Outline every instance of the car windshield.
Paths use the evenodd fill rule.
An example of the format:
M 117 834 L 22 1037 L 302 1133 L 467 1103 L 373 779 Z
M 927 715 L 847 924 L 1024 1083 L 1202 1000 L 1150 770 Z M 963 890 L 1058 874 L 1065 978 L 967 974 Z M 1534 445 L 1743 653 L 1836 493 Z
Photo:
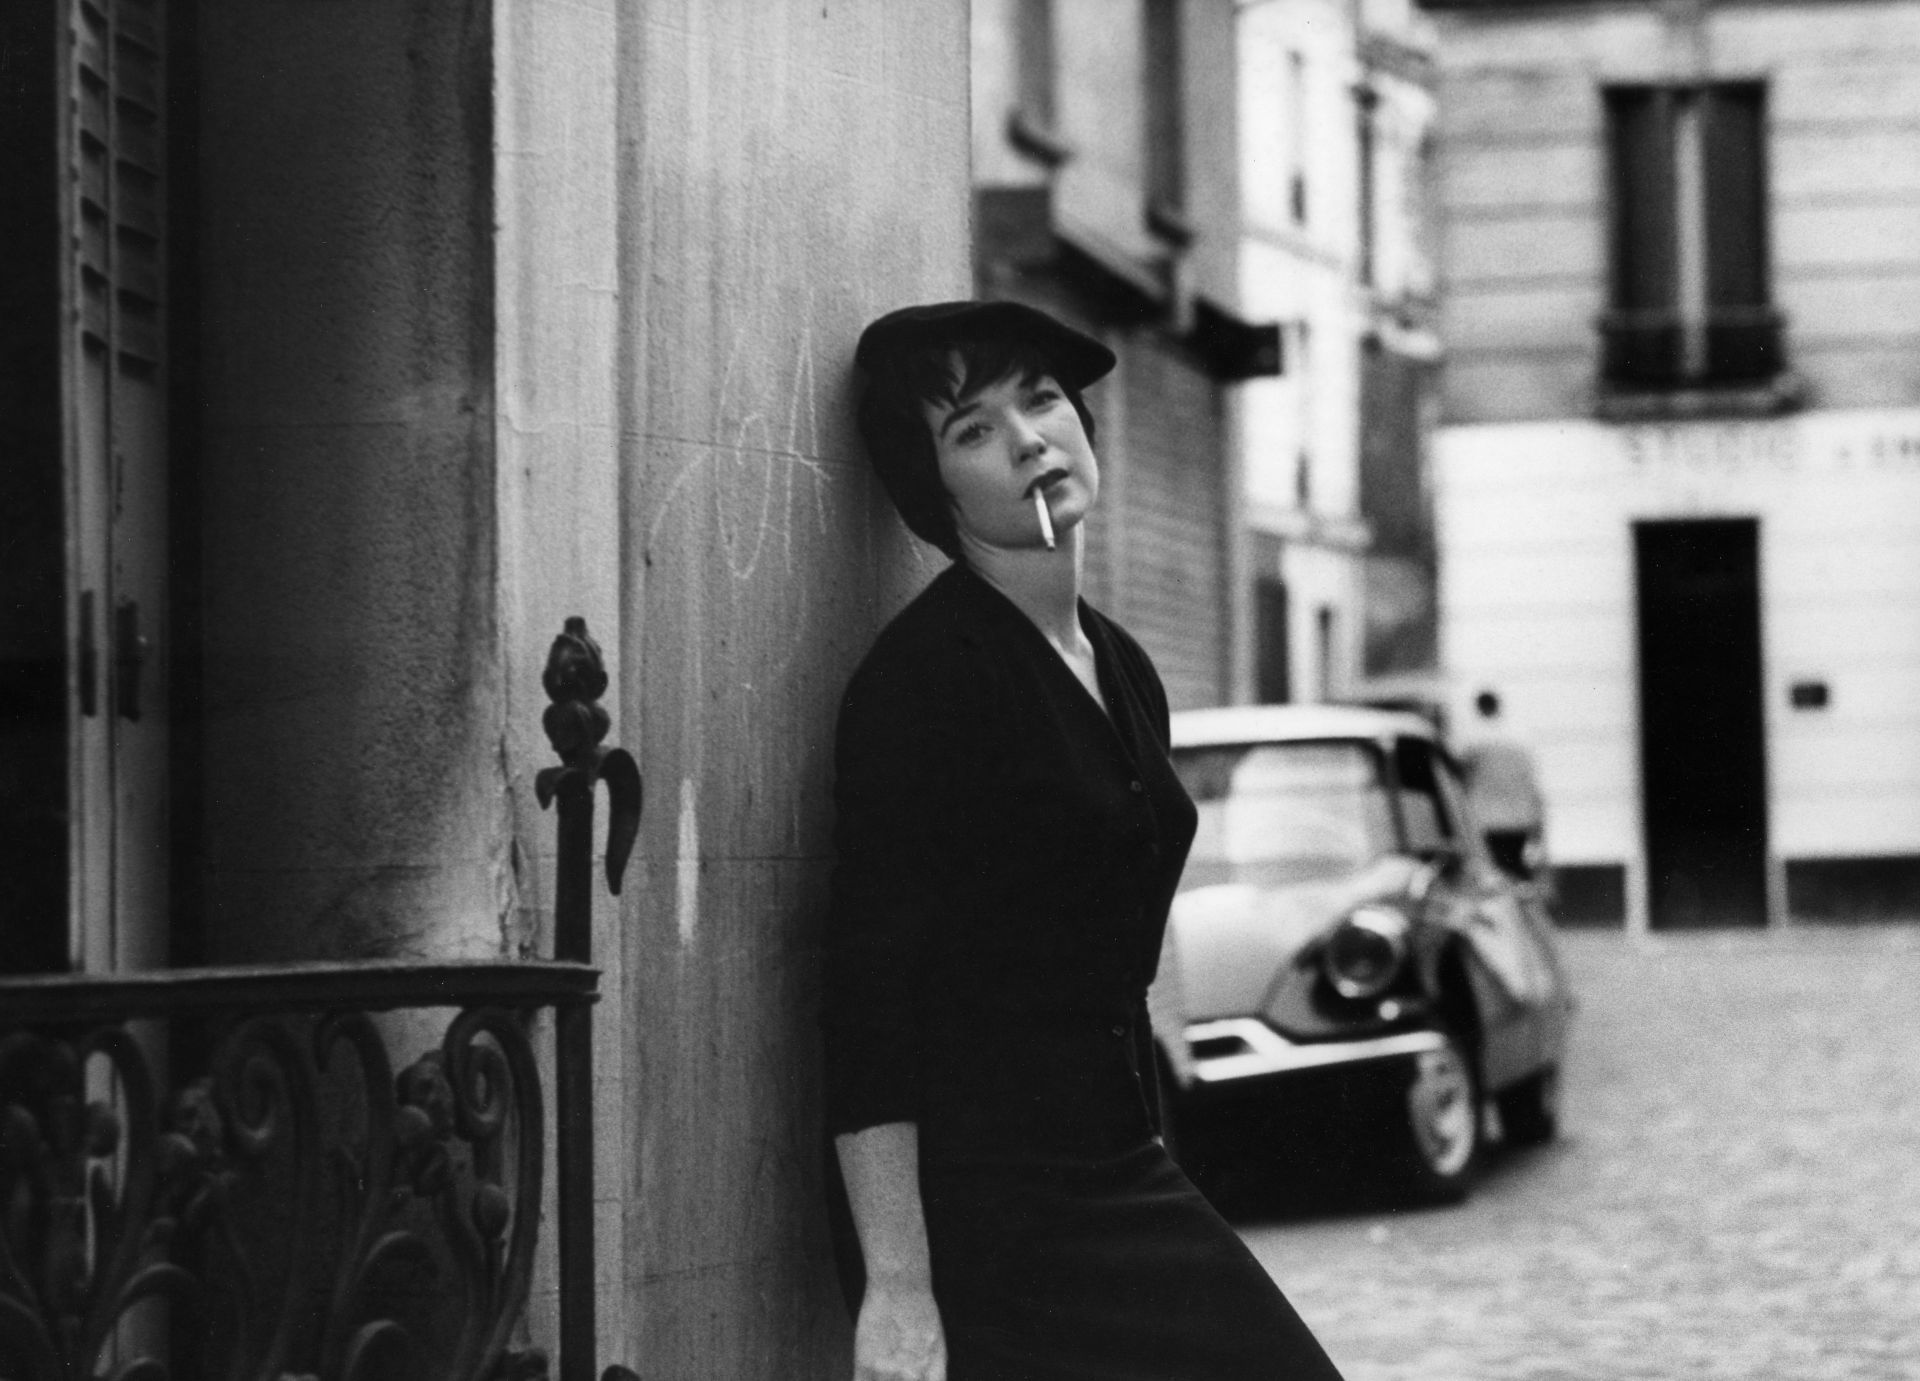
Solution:
M 1270 885 L 1335 877 L 1356 870 L 1395 848 L 1394 826 L 1379 752 L 1370 744 L 1356 741 L 1312 741 L 1270 744 L 1213 746 L 1175 750 L 1174 765 L 1199 811 L 1198 829 L 1182 881 L 1183 889 L 1227 882 Z

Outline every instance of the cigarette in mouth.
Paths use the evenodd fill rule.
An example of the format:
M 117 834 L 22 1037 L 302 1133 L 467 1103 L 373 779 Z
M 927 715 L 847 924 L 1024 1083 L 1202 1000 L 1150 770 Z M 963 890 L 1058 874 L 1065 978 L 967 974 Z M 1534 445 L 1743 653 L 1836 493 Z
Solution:
M 1036 489 L 1033 494 L 1033 501 L 1038 519 L 1042 537 L 1048 550 L 1056 550 L 1056 539 L 1044 492 Z

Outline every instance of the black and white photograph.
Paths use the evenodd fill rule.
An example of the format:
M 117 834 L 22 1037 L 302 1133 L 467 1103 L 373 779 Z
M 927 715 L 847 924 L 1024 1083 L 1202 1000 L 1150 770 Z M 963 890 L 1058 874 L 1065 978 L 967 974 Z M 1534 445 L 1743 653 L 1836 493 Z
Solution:
M 1920 0 L 0 0 L 0 1381 L 1916 1381 L 1920 1376 Z

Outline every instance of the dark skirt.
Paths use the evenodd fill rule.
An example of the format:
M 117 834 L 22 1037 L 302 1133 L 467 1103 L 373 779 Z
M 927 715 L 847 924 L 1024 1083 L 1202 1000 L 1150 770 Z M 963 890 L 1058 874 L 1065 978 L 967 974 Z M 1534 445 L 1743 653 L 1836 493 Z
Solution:
M 999 1165 L 923 1166 L 921 1179 L 938 1300 L 949 1351 L 949 1381 L 1340 1381 L 1337 1369 L 1258 1261 L 1155 1141 L 1109 1155 L 1051 1159 Z

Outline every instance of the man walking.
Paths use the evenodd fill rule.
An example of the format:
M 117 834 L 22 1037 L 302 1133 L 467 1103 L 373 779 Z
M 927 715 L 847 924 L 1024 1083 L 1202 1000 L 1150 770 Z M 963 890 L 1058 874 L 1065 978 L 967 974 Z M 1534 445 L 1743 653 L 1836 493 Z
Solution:
M 1501 705 L 1497 693 L 1483 689 L 1474 700 L 1480 720 L 1462 753 L 1470 808 L 1496 863 L 1516 879 L 1532 880 L 1537 866 L 1544 860 L 1544 804 L 1537 785 L 1533 760 L 1527 749 L 1506 734 L 1500 721 Z

